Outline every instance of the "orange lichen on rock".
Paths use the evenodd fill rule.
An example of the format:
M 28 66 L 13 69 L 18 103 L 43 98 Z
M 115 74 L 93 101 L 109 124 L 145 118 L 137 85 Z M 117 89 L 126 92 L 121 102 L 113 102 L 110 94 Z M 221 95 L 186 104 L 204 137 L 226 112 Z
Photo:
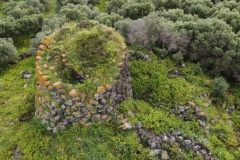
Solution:
M 44 63 L 43 68 L 47 69 L 48 67 L 46 63 L 45 65 Z
M 64 58 L 66 58 L 67 55 L 65 54 L 60 55 Z
M 127 50 L 127 46 L 124 44 L 123 43 L 122 48 L 125 52 Z
M 52 86 L 48 86 L 47 88 L 49 91 L 52 90 L 53 87 Z
M 90 105 L 93 105 L 95 101 L 96 100 L 90 99 L 89 102 Z
M 41 49 L 43 52 L 46 48 L 46 46 L 42 44 L 39 46 L 40 51 Z
M 54 71 L 55 69 L 54 65 L 53 67 L 52 65 L 50 68 L 49 66 L 49 70 Z
M 44 110 L 43 106 L 39 106 L 38 108 L 40 111 L 44 111 Z
M 67 62 L 67 59 L 62 59 L 62 62 L 65 63 Z
M 37 72 L 37 76 L 42 76 L 43 74 L 40 70 Z
M 43 94 L 42 90 L 37 89 L 36 92 L 38 94 Z
M 106 89 L 111 89 L 112 86 L 108 84 L 104 85 L 106 86 Z
M 123 64 L 123 62 L 119 62 L 118 64 L 118 68 L 122 68 Z
M 48 76 L 44 75 L 41 76 L 43 77 L 41 77 L 44 82 L 48 80 Z
M 39 56 L 36 56 L 36 59 L 37 61 L 43 59 Z
M 69 93 L 70 96 L 73 97 L 77 97 L 79 95 L 76 89 L 72 89 Z
M 53 58 L 56 60 L 59 60 L 60 57 L 57 55 Z
M 59 81 L 53 84 L 53 86 L 54 88 L 59 89 L 61 86 L 61 82 Z
M 97 90 L 97 94 L 102 92 L 106 90 L 105 89 L 103 86 L 99 86 Z
M 41 56 L 44 52 L 40 50 L 37 51 L 37 56 Z
M 43 44 L 47 46 L 49 45 L 49 38 L 47 37 L 42 41 L 42 45 Z
M 187 105 L 192 106 L 190 107 L 195 107 L 196 105 L 194 102 L 190 101 L 188 101 Z

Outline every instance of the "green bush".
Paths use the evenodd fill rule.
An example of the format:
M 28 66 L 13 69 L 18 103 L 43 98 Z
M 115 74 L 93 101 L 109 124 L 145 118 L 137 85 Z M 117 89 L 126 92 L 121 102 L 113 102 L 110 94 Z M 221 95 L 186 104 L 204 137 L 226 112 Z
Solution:
M 224 98 L 224 96 L 229 87 L 229 85 L 223 77 L 218 77 L 220 78 L 216 78 L 212 81 L 211 88 L 211 92 L 212 96 L 213 96 L 218 99 L 220 98 Z
M 191 98 L 193 94 L 193 90 L 191 84 L 188 83 L 184 78 L 180 77 L 179 77 L 172 79 L 168 77 L 168 69 L 165 63 L 160 64 L 157 60 L 153 60 L 150 62 L 133 60 L 130 64 L 133 90 L 134 98 L 144 100 L 151 103 L 152 104 L 157 105 L 173 103 L 177 102 L 178 103 L 183 104 L 187 102 Z
M 0 65 L 7 64 L 8 62 L 15 61 L 17 58 L 17 51 L 14 45 L 13 44 L 13 43 L 12 39 L 10 39 L 0 38 Z

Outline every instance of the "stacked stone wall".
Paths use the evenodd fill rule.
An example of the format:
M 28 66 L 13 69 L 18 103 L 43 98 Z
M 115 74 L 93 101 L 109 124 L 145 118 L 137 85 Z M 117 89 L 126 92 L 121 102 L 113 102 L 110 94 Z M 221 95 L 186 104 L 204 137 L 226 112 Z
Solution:
M 79 123 L 83 125 L 88 125 L 92 123 L 92 121 L 100 121 L 104 120 L 107 121 L 111 119 L 111 115 L 113 115 L 115 110 L 119 105 L 122 102 L 127 98 L 132 97 L 132 91 L 130 73 L 128 62 L 128 56 L 129 55 L 125 54 L 125 58 L 123 62 L 118 64 L 120 72 L 117 80 L 115 80 L 113 84 L 109 85 L 99 86 L 93 97 L 90 100 L 85 97 L 87 93 L 81 92 L 75 89 L 73 85 L 68 85 L 67 90 L 63 81 L 54 81 L 50 79 L 50 75 L 47 74 L 46 70 L 54 70 L 57 66 L 49 66 L 43 62 L 46 62 L 43 55 L 46 54 L 46 50 L 52 47 L 49 43 L 51 36 L 47 36 L 43 41 L 39 47 L 36 58 L 36 94 L 35 98 L 36 104 L 36 111 L 35 113 L 36 117 L 40 118 L 42 123 L 46 126 L 48 130 L 53 130 L 53 132 L 65 129 L 67 125 L 75 123 Z M 64 55 L 59 55 L 54 57 L 55 59 L 55 65 L 58 65 L 58 60 L 65 61 Z

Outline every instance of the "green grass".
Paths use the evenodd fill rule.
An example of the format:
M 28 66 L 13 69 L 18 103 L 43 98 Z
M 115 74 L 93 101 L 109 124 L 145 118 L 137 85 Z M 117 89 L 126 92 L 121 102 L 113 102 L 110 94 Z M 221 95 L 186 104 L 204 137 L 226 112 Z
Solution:
M 102 124 L 94 124 L 91 126 L 87 127 L 76 125 L 67 130 L 59 132 L 58 134 L 53 134 L 46 131 L 44 127 L 42 127 L 38 120 L 34 119 L 29 122 L 21 123 L 12 127 L 12 128 L 3 132 L 0 136 L 0 159 L 11 159 L 13 152 L 16 147 L 20 148 L 23 155 L 22 158 L 25 159 L 59 160 L 64 160 L 69 159 L 76 160 L 74 159 L 89 160 L 109 160 L 120 159 L 118 160 L 129 159 L 138 160 L 153 159 L 149 155 L 150 150 L 144 147 L 140 144 L 135 132 L 136 131 L 129 131 L 127 132 L 120 129 Z
M 28 52 L 29 47 L 30 43 L 30 37 L 28 36 L 21 36 L 13 38 L 14 44 L 14 45 L 17 49 L 19 55 L 20 55 L 25 52 Z
M 4 71 L 1 72 L 0 81 L 0 90 L 1 88 L 0 95 L 0 131 L 7 128 L 17 122 L 19 117 L 24 114 L 26 114 L 34 109 L 34 90 L 35 86 L 34 79 L 34 62 L 35 62 L 34 58 L 28 58 L 13 66 L 11 66 Z M 32 79 L 28 80 L 26 79 L 22 79 L 20 72 L 24 71 L 26 70 L 32 72 Z M 23 88 L 24 84 L 27 84 L 27 88 Z

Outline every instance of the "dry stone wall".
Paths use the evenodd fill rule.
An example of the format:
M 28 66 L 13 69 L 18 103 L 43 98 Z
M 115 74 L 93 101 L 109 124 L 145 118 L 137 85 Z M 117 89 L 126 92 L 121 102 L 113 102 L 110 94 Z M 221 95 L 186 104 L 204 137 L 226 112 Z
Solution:
M 137 134 L 140 139 L 143 143 L 146 141 L 152 151 L 151 152 L 152 155 L 157 156 L 161 153 L 162 153 L 162 159 L 170 159 L 167 153 L 168 152 L 164 150 L 164 143 L 166 143 L 172 146 L 175 144 L 181 147 L 182 148 L 187 148 L 196 154 L 201 154 L 204 160 L 216 160 L 216 159 L 212 154 L 209 148 L 207 147 L 203 144 L 193 139 L 186 136 L 184 136 L 182 132 L 176 132 L 168 133 L 157 135 L 144 128 L 143 129 L 143 124 L 140 122 L 139 121 L 136 125 L 137 130 Z M 164 153 L 168 156 L 163 156 L 164 154 Z
M 53 70 L 57 67 L 53 66 L 49 66 L 43 62 L 46 60 L 43 55 L 48 53 L 45 52 L 53 46 L 49 42 L 52 36 L 47 36 L 43 41 L 39 47 L 36 58 L 36 73 L 37 77 L 36 82 L 36 94 L 35 98 L 36 104 L 36 111 L 35 113 L 36 117 L 40 118 L 42 123 L 46 126 L 48 130 L 52 130 L 54 132 L 65 129 L 69 124 L 78 123 L 82 125 L 88 125 L 92 123 L 92 121 L 100 121 L 104 120 L 107 121 L 111 119 L 110 115 L 114 114 L 114 111 L 119 105 L 122 102 L 127 98 L 132 97 L 132 88 L 131 83 L 130 72 L 128 62 L 128 54 L 125 54 L 125 58 L 123 62 L 118 64 L 120 71 L 118 78 L 113 84 L 109 85 L 99 86 L 95 94 L 90 100 L 86 98 L 86 93 L 80 92 L 72 86 L 70 84 L 66 90 L 62 81 L 54 81 L 48 78 L 50 77 L 45 71 L 49 70 Z M 59 60 L 65 61 L 64 57 L 59 56 L 55 56 L 55 65 L 58 65 Z

